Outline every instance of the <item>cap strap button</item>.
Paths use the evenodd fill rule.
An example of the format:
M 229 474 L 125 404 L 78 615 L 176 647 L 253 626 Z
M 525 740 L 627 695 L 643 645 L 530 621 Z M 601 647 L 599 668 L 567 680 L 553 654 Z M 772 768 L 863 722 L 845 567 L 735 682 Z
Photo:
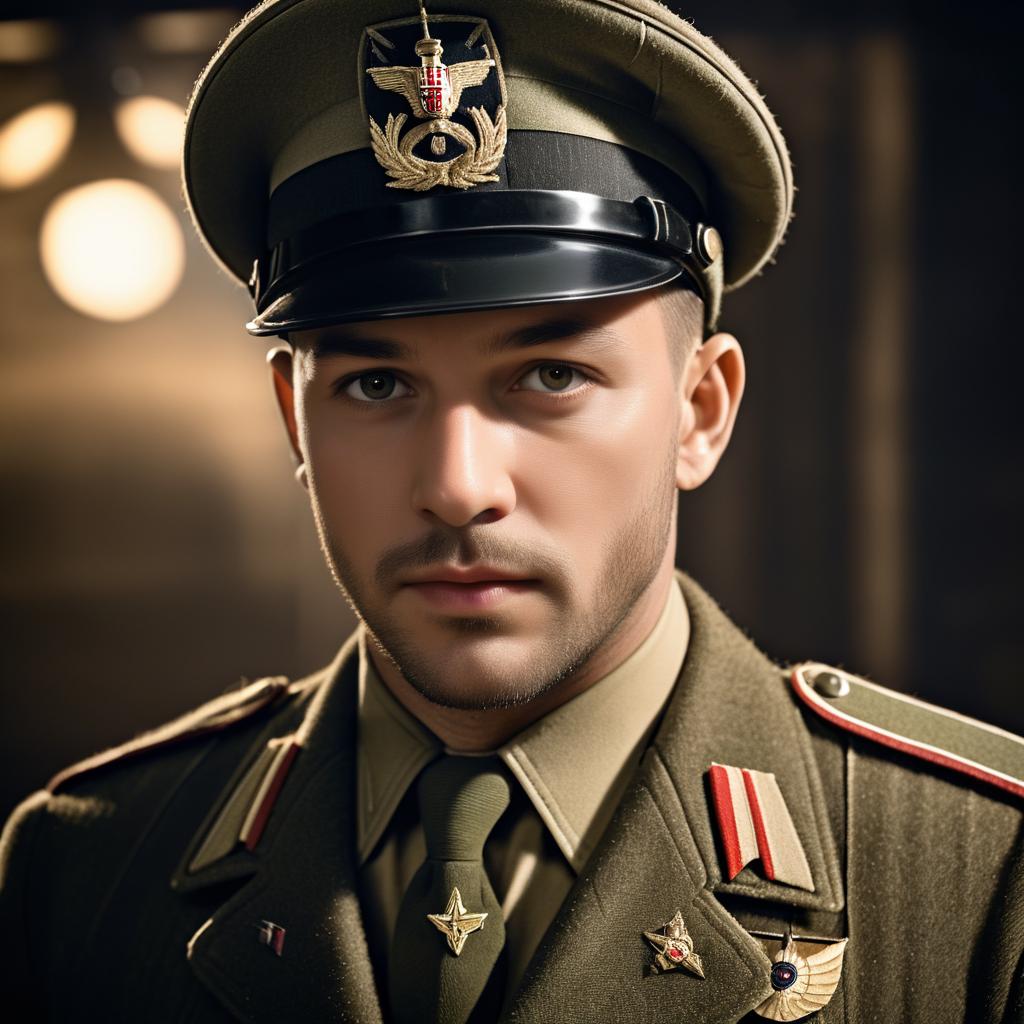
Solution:
M 705 266 L 709 266 L 722 257 L 723 245 L 719 232 L 714 227 L 703 225 L 697 227 L 697 250 L 699 256 Z

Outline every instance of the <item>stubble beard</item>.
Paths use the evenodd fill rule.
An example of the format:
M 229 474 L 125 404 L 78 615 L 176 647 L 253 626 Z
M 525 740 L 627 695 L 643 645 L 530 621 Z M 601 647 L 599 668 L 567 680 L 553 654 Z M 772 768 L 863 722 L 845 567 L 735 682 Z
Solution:
M 615 533 L 608 545 L 591 609 L 579 611 L 580 595 L 573 582 L 572 567 L 547 559 L 547 565 L 556 571 L 547 574 L 561 598 L 562 615 L 552 617 L 547 631 L 538 637 L 525 670 L 492 679 L 485 693 L 453 692 L 446 669 L 450 659 L 442 669 L 404 636 L 403 625 L 372 601 L 373 586 L 362 579 L 336 539 L 330 536 L 314 496 L 313 509 L 322 548 L 337 585 L 382 656 L 389 660 L 416 691 L 438 706 L 463 710 L 490 710 L 529 703 L 580 672 L 599 651 L 611 642 L 660 569 L 675 522 L 676 500 L 675 472 L 676 450 L 674 434 L 670 460 L 666 459 L 654 493 L 648 493 L 626 525 Z M 500 564 L 537 566 L 536 552 L 527 553 L 495 543 L 486 533 L 486 525 L 462 530 L 435 531 L 417 548 L 430 554 L 417 560 L 429 565 L 442 561 L 495 561 Z M 446 625 L 469 636 L 500 636 L 504 628 L 499 616 L 450 617 Z M 499 553 L 503 547 L 509 552 L 503 559 Z

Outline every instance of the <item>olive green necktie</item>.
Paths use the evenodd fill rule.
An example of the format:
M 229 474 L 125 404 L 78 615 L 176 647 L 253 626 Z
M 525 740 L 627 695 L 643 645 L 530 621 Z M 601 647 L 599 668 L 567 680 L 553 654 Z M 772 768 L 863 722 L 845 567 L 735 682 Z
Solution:
M 509 785 L 498 759 L 446 756 L 428 766 L 420 778 L 418 789 L 421 819 L 428 857 L 411 880 L 400 906 L 389 955 L 389 992 L 392 1018 L 399 1024 L 465 1024 L 486 985 L 506 939 L 501 910 L 483 866 L 483 848 L 489 834 L 509 804 Z

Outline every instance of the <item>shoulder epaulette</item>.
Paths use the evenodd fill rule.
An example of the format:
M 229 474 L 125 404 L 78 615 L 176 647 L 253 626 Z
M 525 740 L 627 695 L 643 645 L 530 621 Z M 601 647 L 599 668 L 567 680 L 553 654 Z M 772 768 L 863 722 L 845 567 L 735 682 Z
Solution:
M 791 678 L 796 694 L 811 710 L 837 727 L 896 750 L 991 784 L 1024 798 L 1024 739 L 999 728 L 883 687 L 825 664 L 807 663 L 793 668 Z
M 240 689 L 223 695 L 154 730 L 145 733 L 125 743 L 82 760 L 64 769 L 51 779 L 46 788 L 52 793 L 68 781 L 110 764 L 196 737 L 226 729 L 280 700 L 290 689 L 288 680 L 283 677 L 273 677 L 256 681 Z

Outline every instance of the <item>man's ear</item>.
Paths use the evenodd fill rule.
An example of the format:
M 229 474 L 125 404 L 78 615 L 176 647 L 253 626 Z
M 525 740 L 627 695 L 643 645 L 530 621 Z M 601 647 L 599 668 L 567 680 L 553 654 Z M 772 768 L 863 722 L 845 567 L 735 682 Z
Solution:
M 710 477 L 729 442 L 745 384 L 745 363 L 739 342 L 732 335 L 720 333 L 714 335 L 692 353 L 682 375 L 679 396 L 681 410 L 676 477 L 677 487 L 682 490 L 694 490 Z
M 293 374 L 294 354 L 289 346 L 277 346 L 267 354 L 267 361 L 271 371 L 272 383 L 280 412 L 288 435 L 291 448 L 297 463 L 296 477 L 301 484 L 308 487 L 304 459 L 299 440 L 295 409 L 295 398 Z

